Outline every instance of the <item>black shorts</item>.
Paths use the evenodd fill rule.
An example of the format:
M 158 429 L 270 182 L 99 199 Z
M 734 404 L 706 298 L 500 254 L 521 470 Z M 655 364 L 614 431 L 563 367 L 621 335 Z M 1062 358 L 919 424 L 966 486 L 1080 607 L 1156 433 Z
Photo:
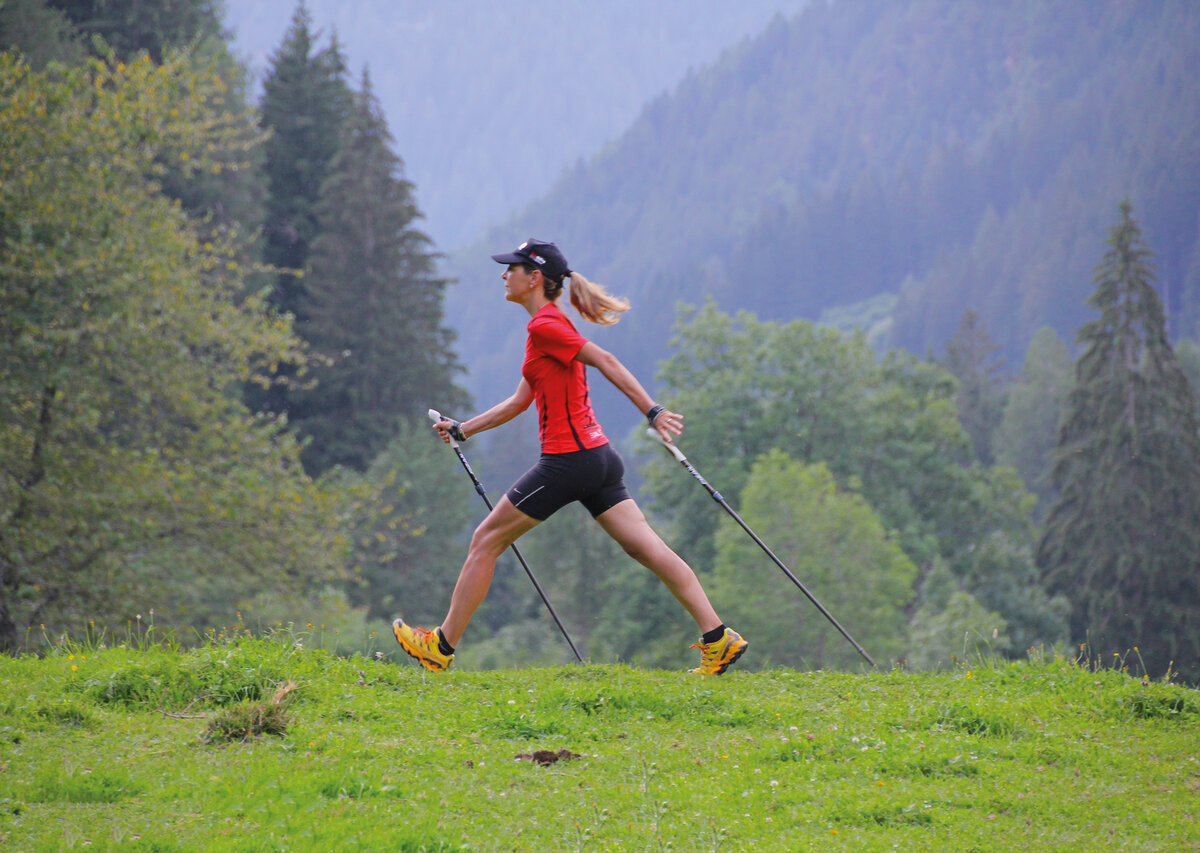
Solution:
M 624 467 L 622 458 L 608 443 L 597 448 L 562 454 L 543 454 L 536 465 L 524 474 L 506 493 L 513 505 L 526 514 L 540 521 L 544 521 L 560 508 L 574 501 L 580 501 L 594 518 L 631 496 L 623 481 Z

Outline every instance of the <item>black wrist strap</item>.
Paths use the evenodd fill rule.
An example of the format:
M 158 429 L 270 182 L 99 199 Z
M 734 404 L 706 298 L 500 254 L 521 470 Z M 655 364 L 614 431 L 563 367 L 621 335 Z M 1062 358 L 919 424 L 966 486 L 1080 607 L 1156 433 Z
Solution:
M 666 411 L 665 407 L 661 405 L 655 404 L 647 411 L 646 416 L 650 426 L 655 427 L 655 422 L 660 415 Z
M 461 422 L 453 419 L 447 419 L 450 421 L 451 425 L 448 431 L 452 438 L 459 442 L 465 442 L 467 438 L 466 434 L 463 432 Z

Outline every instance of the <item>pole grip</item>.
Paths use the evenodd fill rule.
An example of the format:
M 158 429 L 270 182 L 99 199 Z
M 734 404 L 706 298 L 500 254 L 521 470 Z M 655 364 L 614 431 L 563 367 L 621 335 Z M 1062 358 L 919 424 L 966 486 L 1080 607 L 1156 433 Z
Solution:
M 656 428 L 648 428 L 646 432 L 651 437 L 656 440 L 676 458 L 680 462 L 686 464 L 687 460 L 685 456 L 677 446 L 664 440 Z
M 431 421 L 435 424 L 443 420 L 447 420 L 436 410 L 431 408 L 426 412 Z M 451 436 L 447 433 L 451 447 L 457 449 L 459 446 L 458 442 Z

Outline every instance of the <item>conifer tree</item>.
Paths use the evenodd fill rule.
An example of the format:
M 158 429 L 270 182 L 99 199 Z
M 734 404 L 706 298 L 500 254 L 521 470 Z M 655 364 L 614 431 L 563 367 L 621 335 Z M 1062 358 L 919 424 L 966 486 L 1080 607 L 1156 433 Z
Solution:
M 222 134 L 223 149 L 207 152 L 211 168 L 200 171 L 163 153 L 150 169 L 163 194 L 178 201 L 211 243 L 234 239 L 237 259 L 251 269 L 260 258 L 260 250 L 251 237 L 261 225 L 264 190 L 261 168 L 262 133 L 250 105 L 247 69 L 231 54 L 222 22 L 222 4 L 217 0 L 174 0 L 149 4 L 141 0 L 20 0 L 0 4 L 0 39 L 4 38 L 7 18 L 16 30 L 23 30 L 27 43 L 18 45 L 36 66 L 39 57 L 71 63 L 80 61 L 89 53 L 131 64 L 144 54 L 159 66 L 168 62 L 172 53 L 182 53 L 201 75 L 221 81 L 209 94 L 213 126 L 237 131 Z
M 264 85 L 260 119 L 262 127 L 271 131 L 264 153 L 267 190 L 263 260 L 278 270 L 268 301 L 279 312 L 302 320 L 309 316 L 305 283 L 298 273 L 306 267 L 312 243 L 318 232 L 315 208 L 332 160 L 338 149 L 353 106 L 353 93 L 346 81 L 345 60 L 335 38 L 328 47 L 318 49 L 307 7 L 300 3 L 278 52 L 274 55 Z M 289 395 L 292 377 L 286 369 L 280 371 L 267 394 L 248 393 L 250 407 L 280 414 L 290 412 Z
M 42 70 L 49 61 L 58 61 L 68 65 L 78 63 L 84 57 L 84 48 L 69 18 L 60 10 L 49 7 L 44 0 L 8 0 L 0 4 L 0 51 L 17 50 L 35 70 Z
M 306 468 L 313 476 L 338 463 L 363 471 L 395 435 L 403 418 L 420 419 L 433 402 L 440 407 L 458 406 L 463 396 L 452 385 L 457 367 L 451 350 L 452 334 L 442 326 L 442 298 L 446 280 L 438 277 L 430 239 L 416 227 L 419 213 L 412 184 L 403 177 L 403 162 L 392 150 L 394 142 L 366 73 L 341 148 L 333 160 L 314 213 L 317 230 L 306 275 L 308 309 L 296 329 L 322 359 L 314 368 L 315 387 L 293 394 L 292 422 L 310 441 L 304 455 Z
M 145 50 L 157 64 L 162 62 L 165 48 L 183 48 L 195 41 L 211 38 L 220 39 L 223 35 L 221 3 L 217 0 L 176 0 L 148 3 L 143 0 L 46 0 L 47 7 L 59 10 L 72 21 L 80 32 L 97 34 L 123 58 L 130 59 Z
M 994 434 L 1000 422 L 1004 406 L 1003 380 L 1000 375 L 1001 363 L 994 358 L 999 348 L 992 340 L 976 311 L 966 309 L 955 333 L 948 343 L 942 365 L 959 380 L 955 398 L 961 424 L 971 439 L 975 455 L 984 465 L 994 463 Z
M 1191 681 L 1200 676 L 1200 437 L 1195 394 L 1166 338 L 1163 307 L 1155 289 L 1151 256 L 1127 200 L 1120 205 L 1121 218 L 1106 240 L 1109 247 L 1095 273 L 1096 289 L 1088 301 L 1101 315 L 1081 328 L 1077 340 L 1083 349 L 1057 442 L 1054 478 L 1061 494 L 1048 515 L 1037 557 L 1050 590 L 1065 593 L 1072 602 L 1071 636 L 1097 654 L 1132 655 L 1135 647 L 1149 674 L 1160 675 L 1171 665 Z

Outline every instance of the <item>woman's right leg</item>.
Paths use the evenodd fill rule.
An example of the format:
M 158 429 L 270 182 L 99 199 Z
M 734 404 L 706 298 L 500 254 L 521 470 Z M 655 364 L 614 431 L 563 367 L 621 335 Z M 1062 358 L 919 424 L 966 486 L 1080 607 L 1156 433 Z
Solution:
M 496 559 L 522 535 L 537 526 L 540 522 L 516 508 L 505 494 L 473 534 L 468 554 L 455 587 L 448 612 L 440 627 L 442 635 L 451 646 L 457 646 L 473 614 L 485 598 L 492 580 Z

